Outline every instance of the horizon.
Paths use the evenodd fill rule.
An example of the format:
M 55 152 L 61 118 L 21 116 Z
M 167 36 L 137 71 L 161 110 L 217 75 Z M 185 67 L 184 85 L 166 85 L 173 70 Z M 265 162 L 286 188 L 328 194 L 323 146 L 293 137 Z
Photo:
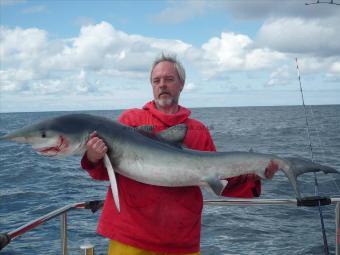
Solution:
M 88 110 L 90 109 L 70 110 L 60 110 L 40 111 L 29 111 L 9 112 L 0 112 L 0 114 L 6 114 L 25 113 L 58 113 L 67 112 L 65 113 L 72 112 L 88 112 L 103 111 L 107 112 L 122 111 L 130 109 L 131 108 L 122 108 L 120 109 L 94 109 Z M 247 106 L 218 106 L 198 107 L 184 107 L 190 109 L 188 110 L 197 109 L 218 108 L 262 108 L 275 107 L 303 107 L 302 103 L 301 105 L 267 105 Z M 320 105 L 314 104 L 316 105 L 304 105 L 307 107 L 321 107 L 336 106 L 340 106 L 340 104 L 318 104 Z

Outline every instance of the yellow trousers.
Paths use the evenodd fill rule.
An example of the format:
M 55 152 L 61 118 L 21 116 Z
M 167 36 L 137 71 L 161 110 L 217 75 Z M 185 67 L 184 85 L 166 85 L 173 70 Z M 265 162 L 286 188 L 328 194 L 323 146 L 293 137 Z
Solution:
M 114 240 L 110 240 L 109 246 L 108 255 L 174 255 L 176 254 L 164 253 L 160 253 L 143 250 L 135 247 L 130 246 Z M 189 254 L 180 254 L 183 255 L 198 255 L 201 253 L 191 253 Z

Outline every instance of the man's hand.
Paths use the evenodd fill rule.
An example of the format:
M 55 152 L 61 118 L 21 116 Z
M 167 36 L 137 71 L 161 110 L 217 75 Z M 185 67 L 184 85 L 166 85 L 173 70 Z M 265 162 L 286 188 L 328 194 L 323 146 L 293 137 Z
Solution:
M 86 151 L 86 155 L 88 159 L 91 163 L 96 164 L 103 158 L 108 149 L 105 143 L 101 139 L 97 137 L 97 134 L 95 130 L 94 132 L 90 134 L 89 139 L 86 145 L 87 149 Z

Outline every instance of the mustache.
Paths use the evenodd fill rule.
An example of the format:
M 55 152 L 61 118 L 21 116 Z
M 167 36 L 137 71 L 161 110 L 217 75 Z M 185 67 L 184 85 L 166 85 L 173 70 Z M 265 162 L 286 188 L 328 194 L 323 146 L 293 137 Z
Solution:
M 159 96 L 166 94 L 171 96 L 171 93 L 169 91 L 163 90 L 165 91 L 161 91 L 158 95 Z

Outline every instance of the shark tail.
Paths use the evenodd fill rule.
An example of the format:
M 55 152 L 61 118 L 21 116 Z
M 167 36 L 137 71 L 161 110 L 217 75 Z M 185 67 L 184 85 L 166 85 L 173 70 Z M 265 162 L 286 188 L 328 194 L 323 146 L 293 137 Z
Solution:
M 289 157 L 284 159 L 287 161 L 288 168 L 284 168 L 281 170 L 285 173 L 289 180 L 295 192 L 298 199 L 302 198 L 301 197 L 301 194 L 298 186 L 297 179 L 298 176 L 308 172 L 317 172 L 322 171 L 326 174 L 331 173 L 335 173 L 340 174 L 340 172 L 338 171 L 334 168 L 316 163 L 315 163 L 310 160 L 305 159 L 301 158 Z

